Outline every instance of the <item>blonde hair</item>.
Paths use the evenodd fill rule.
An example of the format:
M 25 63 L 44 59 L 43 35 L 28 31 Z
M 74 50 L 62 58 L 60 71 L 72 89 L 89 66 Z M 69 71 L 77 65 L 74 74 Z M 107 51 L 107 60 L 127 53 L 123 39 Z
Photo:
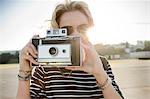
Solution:
M 52 19 L 51 24 L 52 28 L 59 28 L 59 24 L 61 16 L 66 12 L 78 10 L 79 11 L 87 16 L 89 22 L 89 26 L 93 26 L 94 25 L 92 16 L 89 9 L 87 4 L 81 1 L 71 1 L 69 0 L 69 1 L 63 4 L 61 4 L 57 5 L 52 15 Z

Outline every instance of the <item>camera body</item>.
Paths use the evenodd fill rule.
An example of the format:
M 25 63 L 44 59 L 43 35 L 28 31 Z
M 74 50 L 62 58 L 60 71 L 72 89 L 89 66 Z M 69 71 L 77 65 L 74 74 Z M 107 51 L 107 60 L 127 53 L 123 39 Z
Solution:
M 32 44 L 34 45 L 38 52 L 38 56 L 37 59 L 36 59 L 39 64 L 43 66 L 76 66 L 80 66 L 82 63 L 81 47 L 80 42 L 80 37 L 76 36 L 67 36 L 67 29 L 49 29 L 51 30 L 47 30 L 47 36 L 43 38 L 37 37 L 33 38 L 32 40 Z

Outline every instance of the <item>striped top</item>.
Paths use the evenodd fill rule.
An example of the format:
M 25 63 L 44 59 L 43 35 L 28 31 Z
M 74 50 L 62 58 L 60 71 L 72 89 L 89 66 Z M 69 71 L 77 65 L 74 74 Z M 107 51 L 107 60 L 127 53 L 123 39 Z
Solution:
M 53 67 L 53 68 L 40 67 L 36 67 L 35 70 L 35 71 L 31 79 L 30 90 L 30 95 L 32 99 L 103 99 L 103 95 L 101 90 L 98 86 L 96 82 L 96 80 L 94 76 L 82 71 L 73 71 L 71 75 L 67 77 L 66 76 L 70 74 L 70 71 L 62 68 L 61 71 L 57 68 Z M 110 78 L 115 89 L 121 96 L 123 99 L 123 97 L 119 88 L 114 79 L 114 76 L 111 69 L 110 65 L 109 65 L 107 60 L 105 59 L 107 63 L 107 64 L 104 65 L 104 63 L 102 60 L 104 68 L 106 72 Z M 66 75 L 65 77 L 63 76 L 62 75 L 62 70 L 65 76 Z

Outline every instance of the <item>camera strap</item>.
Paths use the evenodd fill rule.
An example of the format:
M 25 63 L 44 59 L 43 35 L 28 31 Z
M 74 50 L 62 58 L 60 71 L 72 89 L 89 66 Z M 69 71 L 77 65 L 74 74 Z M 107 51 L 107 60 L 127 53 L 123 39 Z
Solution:
M 63 77 L 66 78 L 70 77 L 72 73 L 72 70 L 71 70 L 67 70 L 64 68 L 60 68 L 57 66 L 56 65 L 57 68 L 60 72 Z M 70 72 L 69 73 L 67 76 L 65 73 L 68 73 L 68 71 Z

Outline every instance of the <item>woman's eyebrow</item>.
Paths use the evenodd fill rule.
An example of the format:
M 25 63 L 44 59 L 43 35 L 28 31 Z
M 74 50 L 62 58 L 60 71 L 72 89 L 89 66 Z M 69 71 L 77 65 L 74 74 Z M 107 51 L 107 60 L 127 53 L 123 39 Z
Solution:
M 71 27 L 73 26 L 62 26 L 59 28 Z
M 61 26 L 60 28 L 65 27 L 69 27 L 67 26 L 72 27 L 72 25 L 63 25 L 65 26 Z M 86 23 L 82 23 L 84 24 L 80 24 L 77 26 L 85 25 L 89 25 Z

